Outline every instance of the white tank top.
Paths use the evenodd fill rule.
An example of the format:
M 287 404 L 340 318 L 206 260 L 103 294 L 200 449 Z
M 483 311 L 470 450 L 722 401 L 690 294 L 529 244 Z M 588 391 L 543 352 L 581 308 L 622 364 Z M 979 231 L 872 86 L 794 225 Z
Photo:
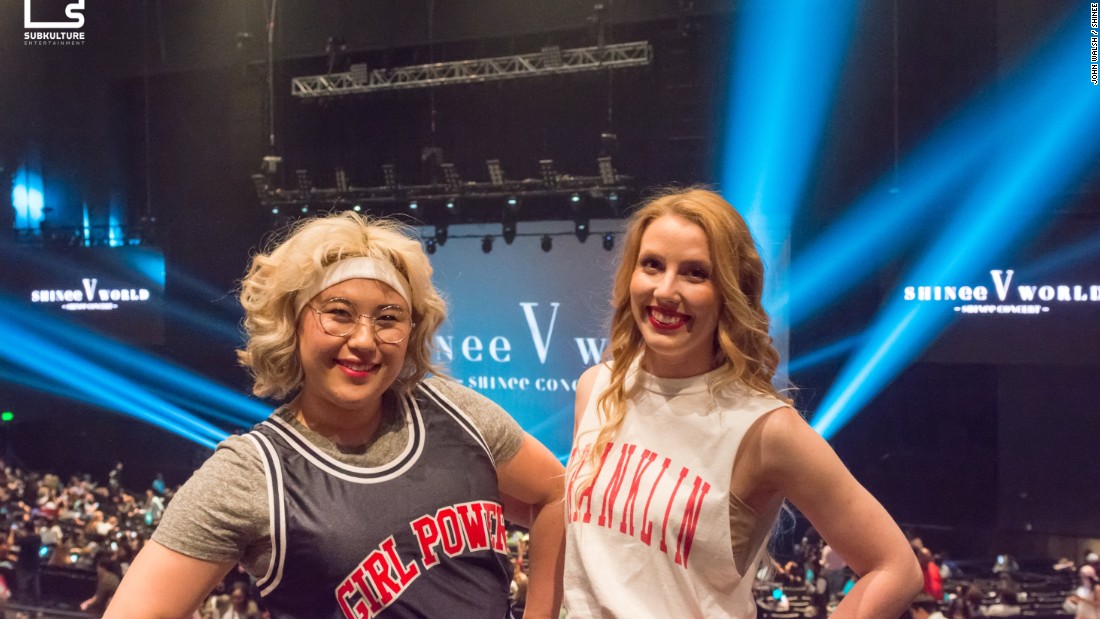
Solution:
M 730 481 L 734 458 L 747 429 L 763 414 L 786 405 L 781 400 L 740 388 L 727 388 L 717 399 L 707 387 L 718 371 L 686 379 L 663 379 L 635 369 L 627 379 L 628 409 L 621 431 L 605 451 L 594 484 L 579 492 L 589 473 L 588 457 L 599 428 L 595 403 L 609 382 L 610 370 L 604 365 L 598 374 L 576 435 L 567 470 L 566 519 L 565 603 L 571 619 L 594 617 L 622 619 L 712 617 L 755 618 L 753 583 L 755 560 L 762 552 L 766 535 L 756 535 L 748 556 L 754 559 L 739 570 L 731 548 L 740 542 L 730 537 Z M 770 526 L 777 513 L 760 514 L 760 526 Z

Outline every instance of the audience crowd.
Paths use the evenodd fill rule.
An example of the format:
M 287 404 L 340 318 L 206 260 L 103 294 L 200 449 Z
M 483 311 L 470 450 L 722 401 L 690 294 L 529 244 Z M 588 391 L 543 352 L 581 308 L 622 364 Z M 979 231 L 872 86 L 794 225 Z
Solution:
M 103 613 L 128 566 L 149 538 L 177 487 L 170 487 L 159 473 L 142 492 L 132 492 L 122 485 L 124 466 L 120 462 L 107 473 L 107 483 L 101 483 L 88 474 L 71 476 L 65 481 L 55 474 L 26 471 L 0 461 L 0 523 L 5 534 L 0 535 L 0 618 L 7 603 L 14 607 L 83 611 L 93 617 Z M 231 571 L 198 610 L 193 619 L 259 619 L 267 616 L 251 577 L 241 568 Z M 513 529 L 508 537 L 515 567 L 512 595 L 516 608 L 522 609 L 526 593 L 525 553 L 526 533 Z M 43 586 L 43 578 L 51 574 L 58 578 L 84 576 L 88 597 L 70 600 Z M 33 618 L 36 611 L 11 615 Z
M 1097 578 L 1100 556 L 1087 550 L 1080 565 L 1065 556 L 1053 564 L 1037 565 L 1027 571 L 1022 570 L 1017 560 L 1010 554 L 999 554 L 991 564 L 970 562 L 964 568 L 945 553 L 935 553 L 918 537 L 910 536 L 910 541 L 924 574 L 924 589 L 910 605 L 909 619 L 976 619 L 982 617 L 1004 617 L 1100 619 L 1100 582 Z M 852 586 L 856 577 L 837 554 L 811 529 L 795 547 L 793 558 L 783 563 L 773 561 L 770 569 L 762 570 L 758 575 L 758 600 L 762 619 L 793 619 L 799 617 L 826 617 Z
M 23 609 L 34 608 L 83 611 L 90 617 L 102 614 L 128 566 L 149 537 L 175 490 L 158 474 L 144 490 L 135 493 L 123 487 L 123 465 L 119 463 L 107 473 L 105 484 L 88 474 L 71 476 L 65 481 L 55 474 L 25 471 L 0 461 L 0 521 L 6 534 L 0 535 L 0 612 L 8 602 Z M 1076 619 L 1100 619 L 1100 556 L 1088 551 L 1080 564 L 1063 557 L 1041 574 L 1023 572 L 1012 555 L 999 555 L 990 566 L 961 566 L 943 553 L 935 553 L 914 536 L 910 540 L 925 575 L 925 590 L 910 604 L 910 619 L 975 619 L 981 617 L 1072 617 Z M 854 583 L 855 577 L 840 555 L 810 529 L 796 546 L 790 559 L 760 570 L 757 590 L 761 619 L 826 617 Z M 231 571 L 194 615 L 195 619 L 258 619 L 267 616 L 250 576 L 241 569 Z M 511 594 L 520 615 L 526 591 L 525 555 L 526 533 L 516 530 L 508 535 L 515 568 Z M 43 587 L 43 576 L 83 575 L 87 598 L 63 598 Z M 33 611 L 10 616 L 33 618 Z

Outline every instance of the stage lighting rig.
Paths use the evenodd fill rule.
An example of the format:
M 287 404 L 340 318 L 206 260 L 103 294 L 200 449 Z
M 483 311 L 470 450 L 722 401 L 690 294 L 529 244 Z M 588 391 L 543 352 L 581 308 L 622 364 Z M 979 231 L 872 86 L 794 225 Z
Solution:
M 503 186 L 505 182 L 504 177 L 504 173 L 501 167 L 500 161 L 497 159 L 490 159 L 486 161 L 490 180 L 490 184 L 496 187 Z
M 424 170 L 425 178 L 416 184 L 400 183 L 394 162 L 381 165 L 381 177 L 374 186 L 353 186 L 345 167 L 335 167 L 334 184 L 328 187 L 317 187 L 305 166 L 295 170 L 296 187 L 282 189 L 272 177 L 262 174 L 251 175 L 254 189 L 261 205 L 273 215 L 280 215 L 279 224 L 286 215 L 330 209 L 372 213 L 376 215 L 415 214 L 416 219 L 429 225 L 465 223 L 570 219 L 575 222 L 578 239 L 587 237 L 588 220 L 597 217 L 620 217 L 619 204 L 633 196 L 632 178 L 615 172 L 609 155 L 600 154 L 598 174 L 571 174 L 558 170 L 552 158 L 539 159 L 537 176 L 515 180 L 507 178 L 500 159 L 486 159 L 487 179 L 463 180 L 454 163 L 440 163 Z
M 616 184 L 617 178 L 612 162 L 612 157 L 608 155 L 609 156 L 602 156 L 597 158 L 600 181 L 601 185 L 612 186 Z
M 348 74 L 350 81 L 354 84 L 362 85 L 368 83 L 369 79 L 369 74 L 368 65 L 365 63 L 358 63 L 350 65 Z
M 563 50 L 553 45 L 533 53 L 368 70 L 367 65 L 352 65 L 347 72 L 295 77 L 291 79 L 292 96 L 303 98 L 316 98 L 370 93 L 401 89 L 430 88 L 453 84 L 472 84 L 521 78 L 647 66 L 652 62 L 653 48 L 646 40 L 617 44 L 605 44 L 601 39 L 596 46 Z
M 282 163 L 282 157 L 269 155 L 262 158 L 260 170 L 264 175 L 273 176 L 279 174 Z
M 382 168 L 385 187 L 390 190 L 395 190 L 398 184 L 396 170 L 394 164 L 383 164 Z
M 579 242 L 584 243 L 587 239 L 590 233 L 589 227 L 589 223 L 587 219 L 574 219 L 574 233 Z
M 444 179 L 444 184 L 450 192 L 458 193 L 461 189 L 461 179 L 457 171 L 454 163 L 442 163 L 441 167 Z
M 548 69 L 558 69 L 564 66 L 564 58 L 560 46 L 556 45 L 543 46 L 541 50 L 544 66 Z
M 312 177 L 307 169 L 299 169 L 295 171 L 298 189 L 301 194 L 303 199 L 308 199 L 310 193 L 313 187 Z
M 618 141 L 617 134 L 606 132 L 602 132 L 600 136 L 601 148 L 601 156 L 615 157 L 619 155 L 618 146 Z
M 251 176 L 257 196 L 261 201 L 265 199 L 269 190 L 267 178 L 263 173 L 252 174 Z
M 559 177 L 554 167 L 554 163 L 552 159 L 543 159 L 539 161 L 540 173 L 545 186 L 550 189 L 557 189 Z
M 584 201 L 571 202 L 571 207 L 572 217 L 574 224 L 574 233 L 579 242 L 584 243 L 590 234 L 590 219 Z
M 517 195 L 510 195 L 506 200 L 502 209 L 501 221 L 502 225 L 502 235 L 506 244 L 510 245 L 514 241 L 516 234 L 516 221 L 521 207 L 521 203 Z

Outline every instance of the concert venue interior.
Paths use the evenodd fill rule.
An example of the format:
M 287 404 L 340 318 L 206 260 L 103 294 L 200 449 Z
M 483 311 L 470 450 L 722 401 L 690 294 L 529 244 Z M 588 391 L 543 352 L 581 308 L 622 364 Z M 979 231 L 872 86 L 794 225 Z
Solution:
M 182 483 L 221 439 L 261 421 L 275 404 L 249 396 L 250 376 L 236 363 L 242 313 L 234 294 L 251 255 L 288 222 L 337 209 L 392 215 L 416 225 L 452 311 L 437 340 L 437 355 L 452 377 L 494 399 L 564 461 L 570 449 L 574 381 L 606 348 L 607 293 L 625 216 L 655 186 L 704 184 L 721 192 L 750 221 L 769 271 L 766 303 L 795 405 L 905 530 L 991 591 L 996 556 L 1011 556 L 1033 581 L 1030 615 L 1067 615 L 1062 603 L 1075 578 L 1055 580 L 1054 563 L 1100 551 L 1100 90 L 1096 84 L 1096 26 L 1089 2 L 1070 0 L 589 0 L 523 1 L 87 0 L 79 4 L 80 27 L 46 27 L 70 19 L 67 0 L 29 0 L 0 6 L 0 455 L 11 473 L 85 477 L 104 487 L 117 461 L 122 485 L 141 499 L 159 473 L 169 487 Z M 96 575 L 75 562 L 46 574 L 44 607 L 76 614 Z M 807 527 L 797 516 L 773 554 L 788 557 Z

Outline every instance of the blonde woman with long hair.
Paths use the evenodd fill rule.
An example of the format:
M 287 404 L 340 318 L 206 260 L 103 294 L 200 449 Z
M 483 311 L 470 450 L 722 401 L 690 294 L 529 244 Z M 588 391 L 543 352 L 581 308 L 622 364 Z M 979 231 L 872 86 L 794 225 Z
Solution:
M 890 619 L 899 616 L 922 585 L 920 570 L 906 539 L 881 505 L 852 477 L 825 441 L 810 428 L 772 383 L 779 357 L 769 335 L 769 319 L 762 306 L 764 270 L 748 227 L 732 206 L 713 191 L 693 189 L 665 193 L 644 204 L 629 220 L 621 259 L 613 283 L 609 359 L 582 374 L 576 394 L 574 443 L 567 472 L 565 602 L 571 618 L 756 617 L 752 578 L 784 499 L 794 504 L 860 577 L 833 616 Z

